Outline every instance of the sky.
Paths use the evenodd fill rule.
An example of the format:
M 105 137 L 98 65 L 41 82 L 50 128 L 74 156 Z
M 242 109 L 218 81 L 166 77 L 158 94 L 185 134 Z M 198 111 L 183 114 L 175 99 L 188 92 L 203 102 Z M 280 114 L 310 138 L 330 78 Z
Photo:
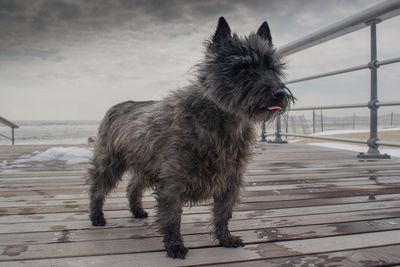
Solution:
M 181 1 L 80 0 L 0 0 L 0 115 L 10 120 L 100 120 L 108 108 L 117 103 L 128 100 L 158 100 L 168 95 L 171 91 L 189 84 L 192 68 L 203 56 L 203 42 L 213 34 L 219 16 L 225 16 L 232 30 L 242 36 L 256 31 L 264 20 L 269 22 L 275 47 L 281 46 L 381 2 L 380 0 L 317 0 Z M 369 59 L 369 29 L 364 29 L 357 32 L 306 50 L 287 57 L 287 80 L 366 63 Z M 297 107 L 306 106 L 359 103 L 367 102 L 369 98 L 369 71 L 364 71 L 290 85 L 290 89 L 298 99 Z M 385 59 L 400 56 L 399 16 L 378 24 L 378 58 Z M 379 96 L 381 100 L 399 100 L 400 63 L 379 68 Z M 400 114 L 400 108 L 381 108 L 383 113 L 394 111 Z

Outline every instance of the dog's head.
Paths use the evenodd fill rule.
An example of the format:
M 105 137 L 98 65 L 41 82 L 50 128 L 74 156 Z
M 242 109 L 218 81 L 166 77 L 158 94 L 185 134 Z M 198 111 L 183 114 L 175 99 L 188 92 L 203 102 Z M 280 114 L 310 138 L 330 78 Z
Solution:
M 205 89 L 205 94 L 226 109 L 236 112 L 240 112 L 250 118 L 258 121 L 263 120 L 268 120 L 285 111 L 295 99 L 291 93 L 286 87 L 283 81 L 284 76 L 283 69 L 284 65 L 281 58 L 273 47 L 271 34 L 267 22 L 264 21 L 256 33 L 251 33 L 248 37 L 240 38 L 235 34 L 231 35 L 231 30 L 228 24 L 224 18 L 220 17 L 215 34 L 205 43 L 206 47 L 205 60 L 200 64 L 199 73 L 199 81 Z

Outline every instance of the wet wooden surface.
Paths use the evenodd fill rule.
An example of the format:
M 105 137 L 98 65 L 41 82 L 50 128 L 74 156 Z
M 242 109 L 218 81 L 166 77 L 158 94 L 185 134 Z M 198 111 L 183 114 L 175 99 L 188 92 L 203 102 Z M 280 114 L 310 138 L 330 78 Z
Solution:
M 51 168 L 36 166 L 22 170 L 0 171 L 0 266 L 171 266 L 212 265 L 247 266 L 383 266 L 400 264 L 400 159 L 362 161 L 357 159 L 354 152 L 294 144 L 282 145 L 260 144 L 245 176 L 246 185 L 241 200 L 234 213 L 230 226 L 235 235 L 242 236 L 246 244 L 245 248 L 233 249 L 222 248 L 209 236 L 210 206 L 206 203 L 185 209 L 182 224 L 185 243 L 190 250 L 186 260 L 173 260 L 166 257 L 154 218 L 154 199 L 150 192 L 146 192 L 143 203 L 151 216 L 147 219 L 133 219 L 128 210 L 125 195 L 126 179 L 106 201 L 105 212 L 108 223 L 106 227 L 96 229 L 90 225 L 87 212 L 87 186 L 84 181 L 86 165 L 68 166 L 52 162 Z M 34 151 L 35 147 L 0 149 L 0 159 L 11 161 L 22 154 Z

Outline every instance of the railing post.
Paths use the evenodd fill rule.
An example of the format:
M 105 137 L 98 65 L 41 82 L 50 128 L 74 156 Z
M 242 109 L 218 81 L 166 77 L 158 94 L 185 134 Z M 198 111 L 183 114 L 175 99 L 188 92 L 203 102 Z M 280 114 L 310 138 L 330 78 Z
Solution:
M 377 64 L 377 43 L 376 24 L 380 22 L 377 18 L 367 23 L 370 27 L 370 38 L 371 44 L 370 59 L 369 66 L 371 75 L 370 82 L 370 101 L 368 104 L 370 111 L 370 136 L 367 142 L 369 148 L 366 153 L 361 153 L 356 157 L 361 158 L 390 158 L 390 156 L 386 154 L 381 154 L 379 151 L 377 141 L 379 141 L 378 136 L 378 108 L 377 104 L 378 100 L 378 90 L 377 71 L 379 66 Z
M 266 138 L 266 122 L 264 121 L 261 126 L 261 142 L 265 142 L 267 141 Z
M 275 139 L 268 142 L 272 143 L 276 143 L 281 144 L 286 143 L 288 142 L 282 139 L 281 130 L 281 114 L 279 114 L 276 119 L 276 126 Z
M 12 129 L 12 138 L 11 136 L 12 140 L 10 141 L 12 141 L 12 145 L 14 145 L 15 138 L 14 133 L 14 127 L 10 128 Z
M 292 127 L 293 133 L 296 133 L 296 127 L 295 120 L 295 116 L 291 116 L 290 118 L 291 118 Z
M 286 113 L 285 126 L 285 132 L 289 132 L 289 112 Z M 284 137 L 287 139 L 287 136 Z
M 352 126 L 354 132 L 355 129 L 355 112 L 353 112 L 353 117 Z
M 391 128 L 393 125 L 393 112 L 391 112 L 390 123 Z
M 325 131 L 324 130 L 323 116 L 323 112 L 321 108 L 320 112 L 321 118 L 321 132 Z
M 316 121 L 316 116 L 314 108 L 313 110 L 313 133 L 317 132 L 316 131 L 315 123 Z

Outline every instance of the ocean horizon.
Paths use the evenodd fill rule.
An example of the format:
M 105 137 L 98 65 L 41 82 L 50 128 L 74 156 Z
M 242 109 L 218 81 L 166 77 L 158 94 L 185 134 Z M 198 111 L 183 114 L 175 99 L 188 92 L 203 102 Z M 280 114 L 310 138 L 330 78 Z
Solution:
M 67 145 L 76 144 L 78 145 L 87 144 L 89 136 L 96 136 L 100 120 L 16 120 L 12 121 L 20 127 L 15 130 L 15 145 L 31 145 L 44 144 Z M 365 130 L 369 129 L 369 118 L 366 116 L 357 116 L 355 120 L 353 116 L 337 117 L 324 116 L 324 131 L 341 130 Z M 296 116 L 292 114 L 288 125 L 286 123 L 286 119 L 284 116 L 282 124 L 284 127 L 288 126 L 289 130 L 299 133 L 310 134 L 312 130 L 312 118 L 301 115 Z M 396 113 L 391 119 L 390 114 L 383 114 L 379 116 L 379 127 L 382 129 L 389 127 L 400 127 L 400 114 Z M 0 134 L 8 136 L 11 136 L 11 128 L 0 124 Z M 11 141 L 5 138 L 0 135 L 0 145 L 10 145 Z M 320 118 L 317 114 L 316 119 L 316 132 L 321 132 Z M 275 132 L 275 123 L 268 123 L 267 128 L 267 132 Z M 257 131 L 261 131 L 258 127 Z
M 47 144 L 87 144 L 88 137 L 96 135 L 100 121 L 92 120 L 18 120 L 12 122 L 16 124 L 20 127 L 15 130 L 15 145 L 24 145 Z M 11 136 L 11 129 L 6 126 L 0 125 L 0 134 Z M 5 138 L 0 136 L 0 145 L 10 145 L 11 141 Z

